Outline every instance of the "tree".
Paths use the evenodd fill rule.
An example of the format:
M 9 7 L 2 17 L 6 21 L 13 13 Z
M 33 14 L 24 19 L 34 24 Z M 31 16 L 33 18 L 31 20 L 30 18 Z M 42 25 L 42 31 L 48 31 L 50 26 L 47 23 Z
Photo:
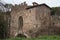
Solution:
M 1 39 L 5 38 L 7 31 L 7 23 L 5 19 L 4 21 L 4 17 L 5 13 L 1 12 L 0 13 L 0 39 Z

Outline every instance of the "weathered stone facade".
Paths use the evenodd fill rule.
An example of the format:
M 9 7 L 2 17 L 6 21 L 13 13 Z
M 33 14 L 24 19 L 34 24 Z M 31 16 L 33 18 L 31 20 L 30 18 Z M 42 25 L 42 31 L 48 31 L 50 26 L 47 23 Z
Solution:
M 1 19 L 4 20 L 4 22 L 2 21 L 1 23 L 4 25 L 4 27 L 3 26 L 1 26 L 1 24 L 0 24 L 1 27 L 0 28 L 0 37 L 7 38 L 7 37 L 21 37 L 21 36 L 27 37 L 27 38 L 30 38 L 30 37 L 36 37 L 41 35 L 60 35 L 60 7 L 58 7 L 55 9 L 52 8 L 52 9 L 47 5 L 46 4 L 38 4 L 39 3 L 33 2 L 33 5 L 32 6 L 29 6 L 26 4 L 26 2 L 22 3 L 20 5 L 16 5 L 14 6 L 12 4 L 6 4 L 6 5 L 3 5 L 0 3 L 1 6 L 0 11 L 2 11 L 2 14 L 3 16 L 2 17 L 3 17 L 3 19 L 2 18 L 0 19 L 1 22 Z M 10 9 L 11 6 L 11 9 Z M 3 7 L 3 8 L 2 7 Z M 52 10 L 53 9 L 53 10 Z M 1 13 L 1 12 L 0 12 Z M 2 22 L 3 22 L 3 23 Z M 2 27 L 2 28 L 1 28 Z M 3 32 L 2 31 L 3 31 Z M 2 32 L 2 33 L 1 33 Z
M 12 7 L 12 10 L 10 14 L 10 18 L 9 21 L 10 19 L 9 24 L 9 31 L 10 37 L 15 37 L 19 35 L 20 34 L 22 34 L 29 38 L 30 37 L 35 37 L 37 35 L 37 36 L 41 34 L 46 34 L 48 35 L 50 33 L 48 31 L 51 24 L 51 14 L 50 16 L 51 12 L 51 8 L 45 4 L 42 4 L 40 5 L 34 2 L 33 5 L 34 6 L 28 6 L 25 2 L 19 5 L 16 5 Z M 41 32 L 42 32 L 43 33 L 41 33 Z M 37 34 L 37 33 L 38 33 L 39 34 Z
M 60 27 L 60 18 L 59 13 L 60 11 L 58 11 L 58 14 L 52 15 L 50 14 L 53 14 L 51 8 L 45 4 L 40 4 L 40 5 L 34 2 L 33 5 L 34 6 L 28 6 L 25 2 L 19 5 L 16 5 L 11 7 L 12 10 L 9 14 L 8 11 L 5 15 L 7 16 L 3 18 L 7 18 L 6 19 L 8 23 L 8 29 L 6 30 L 8 30 L 7 34 L 10 38 L 11 37 L 21 36 L 21 34 L 27 37 L 28 38 L 33 37 L 37 37 L 39 35 L 50 35 L 54 34 L 52 35 L 56 34 L 54 35 L 59 34 L 60 36 L 60 31 L 59 33 Z M 57 13 L 57 12 L 56 11 L 56 13 Z

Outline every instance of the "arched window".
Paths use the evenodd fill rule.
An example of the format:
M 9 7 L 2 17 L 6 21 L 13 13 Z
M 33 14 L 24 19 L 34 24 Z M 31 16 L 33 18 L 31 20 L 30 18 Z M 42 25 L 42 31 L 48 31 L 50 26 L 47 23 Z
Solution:
M 19 27 L 19 30 L 22 30 L 23 24 L 23 17 L 21 16 L 20 15 L 18 23 Z

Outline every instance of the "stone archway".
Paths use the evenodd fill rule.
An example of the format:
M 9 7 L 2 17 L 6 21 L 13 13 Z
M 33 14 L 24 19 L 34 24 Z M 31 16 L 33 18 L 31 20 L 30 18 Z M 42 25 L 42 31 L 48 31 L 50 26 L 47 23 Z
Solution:
M 31 38 L 31 36 L 26 33 L 17 33 L 16 32 L 15 37 L 22 37 L 27 38 Z
M 18 22 L 18 30 L 22 30 L 23 26 L 23 18 L 24 17 L 20 16 Z

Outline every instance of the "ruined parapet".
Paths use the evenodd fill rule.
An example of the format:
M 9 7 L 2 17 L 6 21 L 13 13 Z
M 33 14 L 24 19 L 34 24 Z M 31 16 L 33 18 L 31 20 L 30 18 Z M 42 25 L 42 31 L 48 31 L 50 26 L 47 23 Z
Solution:
M 12 7 L 12 11 L 20 11 L 26 8 L 27 6 L 26 2 L 24 2 L 18 5 L 16 3 L 15 6 Z

